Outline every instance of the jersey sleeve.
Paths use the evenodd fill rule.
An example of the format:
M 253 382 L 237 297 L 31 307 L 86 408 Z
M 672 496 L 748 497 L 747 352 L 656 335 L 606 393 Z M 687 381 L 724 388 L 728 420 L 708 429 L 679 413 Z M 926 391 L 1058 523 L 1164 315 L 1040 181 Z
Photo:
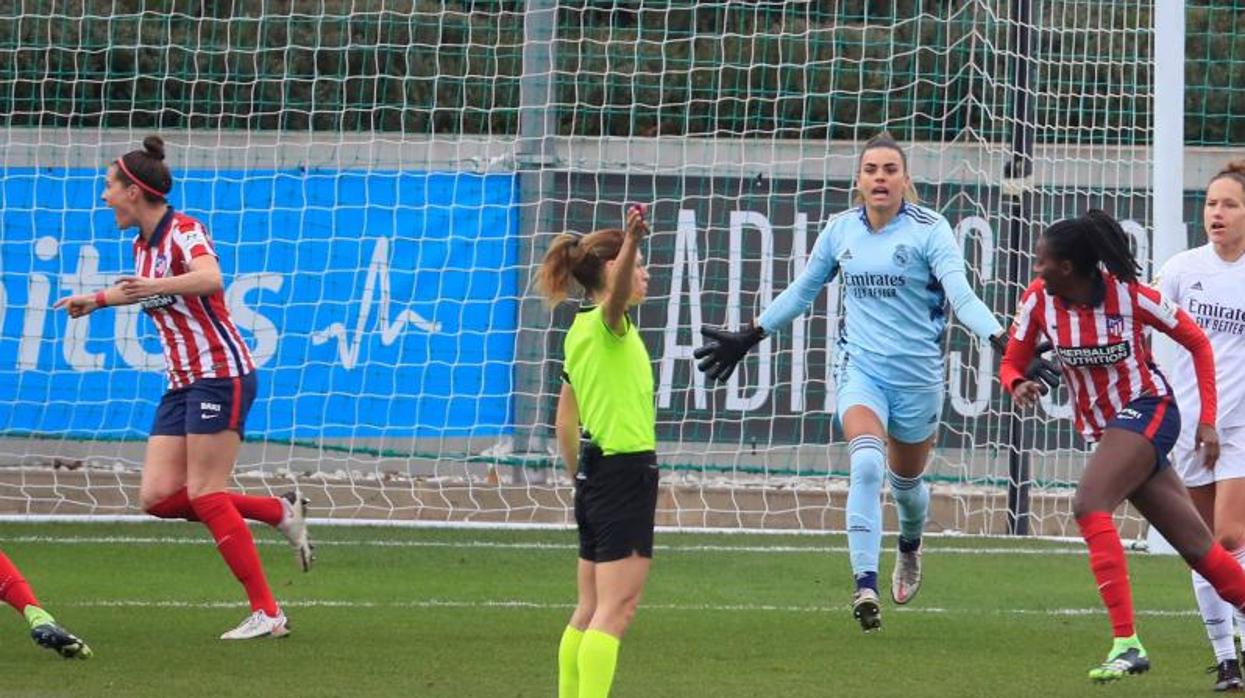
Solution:
M 1010 393 L 1016 385 L 1025 379 L 1025 371 L 1033 359 L 1038 339 L 1042 332 L 1041 316 L 1038 307 L 1044 293 L 1043 285 L 1036 280 L 1023 294 L 1009 333 L 1009 338 L 1000 369 L 1000 380 L 1004 388 Z
M 958 320 L 979 337 L 988 338 L 1001 332 L 1002 328 L 990 310 L 976 295 L 968 281 L 962 252 L 947 220 L 940 216 L 930 231 L 925 252 L 931 272 L 943 287 L 953 311 Z
M 1201 403 L 1199 423 L 1214 426 L 1216 418 L 1217 404 L 1216 377 L 1212 344 L 1191 316 L 1156 289 L 1137 283 L 1136 288 L 1137 300 L 1136 307 L 1138 320 L 1171 337 L 1189 351 L 1192 357 Z
M 176 221 L 171 229 L 172 243 L 178 248 L 183 258 L 188 262 L 197 257 L 207 255 L 216 256 L 212 243 L 203 225 L 197 221 L 191 220 Z
M 954 273 L 965 274 L 965 263 L 961 249 L 947 220 L 939 215 L 937 222 L 933 225 L 927 238 L 925 254 L 933 276 L 941 283 L 946 284 L 946 278 Z
M 965 272 L 961 271 L 947 274 L 941 281 L 956 318 L 975 334 L 982 338 L 990 338 L 1000 333 L 1003 329 L 992 312 L 977 296 L 969 284 Z
M 1162 297 L 1170 300 L 1178 305 L 1180 303 L 1179 292 L 1179 265 L 1174 258 L 1165 263 L 1154 280 L 1152 286 L 1158 290 Z
M 757 324 L 768 333 L 772 333 L 786 326 L 796 317 L 809 309 L 824 285 L 838 273 L 835 245 L 835 221 L 830 221 L 819 234 L 806 266 L 798 277 L 766 307 L 757 320 Z

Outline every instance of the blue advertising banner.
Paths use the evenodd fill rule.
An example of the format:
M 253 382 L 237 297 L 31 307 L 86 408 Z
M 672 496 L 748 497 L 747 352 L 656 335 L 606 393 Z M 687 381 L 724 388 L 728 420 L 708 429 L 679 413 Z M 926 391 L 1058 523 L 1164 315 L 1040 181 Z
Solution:
M 260 392 L 247 424 L 248 435 L 277 439 L 496 435 L 512 430 L 512 378 L 519 292 L 517 187 L 515 175 L 288 169 L 178 172 L 171 203 L 206 223 L 220 256 L 229 307 L 259 366 Z M 153 323 L 134 306 L 106 309 L 72 322 L 50 306 L 60 297 L 104 288 L 133 269 L 131 242 L 136 230 L 118 231 L 112 211 L 99 202 L 104 172 L 92 169 L 10 168 L 0 186 L 0 431 L 117 438 L 145 436 L 165 385 L 161 352 Z

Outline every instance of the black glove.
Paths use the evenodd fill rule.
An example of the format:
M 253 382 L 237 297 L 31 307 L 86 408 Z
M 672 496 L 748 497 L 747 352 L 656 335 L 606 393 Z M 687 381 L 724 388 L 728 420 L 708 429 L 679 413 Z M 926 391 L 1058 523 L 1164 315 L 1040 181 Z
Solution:
M 1038 382 L 1041 394 L 1045 395 L 1052 389 L 1058 388 L 1061 380 L 1061 373 L 1056 363 L 1042 356 L 1052 351 L 1053 347 L 1049 340 L 1044 340 L 1035 347 L 1035 354 L 1025 372 L 1025 379 Z M 1001 354 L 1005 352 L 1007 341 L 1006 332 L 990 337 L 990 342 Z
M 706 374 L 711 379 L 722 381 L 728 380 L 738 363 L 752 347 L 759 343 L 766 336 L 764 330 L 757 326 L 751 326 L 736 332 L 702 325 L 701 334 L 708 342 L 695 350 L 693 356 L 699 360 L 698 369 Z

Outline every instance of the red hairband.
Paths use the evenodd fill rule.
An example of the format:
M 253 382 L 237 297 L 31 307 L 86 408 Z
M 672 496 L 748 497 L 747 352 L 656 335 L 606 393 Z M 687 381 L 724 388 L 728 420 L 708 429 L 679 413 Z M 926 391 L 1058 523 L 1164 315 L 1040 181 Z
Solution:
M 117 165 L 132 182 L 145 192 L 157 197 L 163 198 L 165 194 L 158 191 L 132 174 L 124 162 L 124 157 L 116 159 Z

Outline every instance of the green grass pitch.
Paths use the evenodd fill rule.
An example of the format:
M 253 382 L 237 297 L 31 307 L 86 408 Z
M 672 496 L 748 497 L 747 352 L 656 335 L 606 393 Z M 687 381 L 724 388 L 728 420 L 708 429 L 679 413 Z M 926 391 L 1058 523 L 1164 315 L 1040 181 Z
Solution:
M 19 616 L 0 607 L 0 695 L 9 696 L 322 696 L 550 696 L 556 693 L 555 648 L 574 599 L 575 534 L 571 531 L 446 530 L 345 527 L 315 527 L 320 562 L 309 575 L 297 571 L 291 552 L 273 531 L 255 528 L 269 579 L 292 622 L 290 638 L 227 644 L 215 638 L 246 614 L 242 593 L 198 524 L 0 524 L 0 545 L 21 567 L 48 610 L 90 642 L 97 656 L 89 661 L 66 661 L 33 645 Z M 843 536 L 701 535 L 660 533 L 653 571 L 636 621 L 623 642 L 614 697 L 912 696 L 1189 695 L 1209 691 L 1211 655 L 1192 598 L 1188 571 L 1178 558 L 1133 554 L 1129 560 L 1141 635 L 1155 667 L 1150 674 L 1105 687 L 1089 686 L 1084 674 L 1109 649 L 1109 626 L 1099 604 L 1083 547 L 1076 544 L 938 537 L 927 541 L 925 586 L 908 609 L 884 603 L 884 630 L 864 636 L 849 615 L 850 580 Z M 884 552 L 881 575 L 888 580 L 893 556 Z

